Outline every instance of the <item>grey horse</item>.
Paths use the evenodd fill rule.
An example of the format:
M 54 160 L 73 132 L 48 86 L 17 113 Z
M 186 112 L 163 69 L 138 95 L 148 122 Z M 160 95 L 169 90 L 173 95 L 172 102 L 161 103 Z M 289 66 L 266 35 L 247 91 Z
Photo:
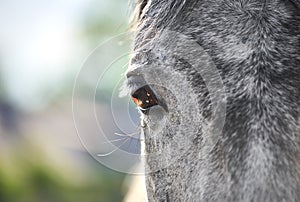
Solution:
M 141 126 L 144 137 L 142 150 L 145 156 L 145 164 L 147 195 L 149 201 L 300 201 L 300 0 L 138 0 L 135 13 L 135 36 L 133 46 L 133 54 L 127 76 L 127 83 L 134 101 L 140 109 L 142 118 Z

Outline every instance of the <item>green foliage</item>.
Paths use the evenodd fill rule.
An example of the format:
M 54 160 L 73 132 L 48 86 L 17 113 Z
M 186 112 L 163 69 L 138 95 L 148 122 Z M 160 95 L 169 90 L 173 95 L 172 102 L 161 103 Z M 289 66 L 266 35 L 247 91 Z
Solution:
M 93 165 L 93 169 L 89 169 L 87 174 L 78 178 L 78 175 L 81 175 L 79 171 L 74 168 L 69 168 L 65 166 L 66 169 L 60 170 L 57 169 L 55 164 L 51 164 L 47 158 L 40 156 L 41 152 L 38 148 L 33 149 L 33 145 L 19 145 L 19 153 L 15 152 L 17 150 L 7 149 L 1 149 L 0 160 L 1 164 L 0 169 L 0 201 L 5 202 L 78 202 L 86 201 L 84 202 L 115 202 L 122 201 L 123 197 L 121 188 L 124 175 L 116 173 L 105 168 L 101 167 L 97 164 Z

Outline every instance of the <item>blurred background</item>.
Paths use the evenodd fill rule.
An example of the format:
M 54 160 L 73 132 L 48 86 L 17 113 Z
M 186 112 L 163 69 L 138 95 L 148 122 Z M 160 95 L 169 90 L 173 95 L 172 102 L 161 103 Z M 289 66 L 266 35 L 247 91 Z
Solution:
M 2 0 L 0 8 L 1 17 L 0 22 L 1 31 L 0 36 L 0 202 L 25 202 L 54 201 L 69 202 L 84 201 L 91 202 L 122 201 L 130 185 L 125 182 L 127 179 L 125 174 L 102 165 L 85 143 L 85 137 L 91 135 L 96 137 L 99 132 L 99 125 L 105 125 L 104 133 L 112 134 L 111 140 L 115 139 L 114 133 L 131 133 L 135 131 L 139 120 L 138 115 L 133 106 L 126 100 L 128 110 L 127 115 L 116 115 L 118 124 L 113 121 L 111 113 L 112 97 L 119 87 L 125 71 L 129 56 L 125 54 L 123 63 L 114 65 L 116 69 L 106 74 L 105 79 L 97 83 L 88 84 L 92 77 L 87 75 L 80 78 L 80 82 L 76 89 L 76 103 L 80 103 L 76 108 L 76 118 L 79 122 L 81 128 L 86 129 L 80 131 L 79 138 L 74 125 L 72 106 L 72 94 L 76 77 L 82 66 L 89 66 L 91 75 L 97 72 L 96 77 L 100 77 L 106 67 L 101 65 L 106 56 L 96 55 L 97 60 L 86 65 L 92 50 L 108 38 L 127 31 L 130 12 L 129 0 L 29 0 L 25 1 L 9 0 Z M 139 154 L 139 142 L 134 139 L 118 145 L 118 140 L 114 143 L 117 147 Z M 127 45 L 123 49 L 114 46 L 105 50 L 107 54 L 113 53 L 122 54 L 130 49 Z M 96 113 L 99 124 L 94 124 L 94 116 L 87 110 L 96 105 Z M 101 149 L 105 142 L 101 137 L 93 146 Z M 113 104 L 121 110 L 125 106 L 115 98 Z M 102 154 L 107 154 L 113 150 L 104 148 Z M 93 91 L 97 92 L 92 96 L 88 93 Z M 128 117 L 131 117 L 128 125 Z

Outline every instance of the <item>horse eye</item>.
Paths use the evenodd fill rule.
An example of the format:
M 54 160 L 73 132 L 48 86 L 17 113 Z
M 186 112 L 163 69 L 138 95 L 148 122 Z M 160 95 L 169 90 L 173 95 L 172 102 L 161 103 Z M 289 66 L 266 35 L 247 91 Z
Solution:
M 132 99 L 135 104 L 143 111 L 144 110 L 146 110 L 153 106 L 158 105 L 158 101 L 154 93 L 148 85 L 144 86 L 135 91 L 132 95 Z

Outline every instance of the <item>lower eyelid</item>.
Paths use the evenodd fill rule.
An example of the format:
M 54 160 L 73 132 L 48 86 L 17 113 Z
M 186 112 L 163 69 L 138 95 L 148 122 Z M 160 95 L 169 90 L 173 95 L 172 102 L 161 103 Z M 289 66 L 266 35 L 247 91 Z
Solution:
M 139 108 L 139 109 L 144 115 L 148 115 L 149 111 L 150 108 L 145 109 Z

